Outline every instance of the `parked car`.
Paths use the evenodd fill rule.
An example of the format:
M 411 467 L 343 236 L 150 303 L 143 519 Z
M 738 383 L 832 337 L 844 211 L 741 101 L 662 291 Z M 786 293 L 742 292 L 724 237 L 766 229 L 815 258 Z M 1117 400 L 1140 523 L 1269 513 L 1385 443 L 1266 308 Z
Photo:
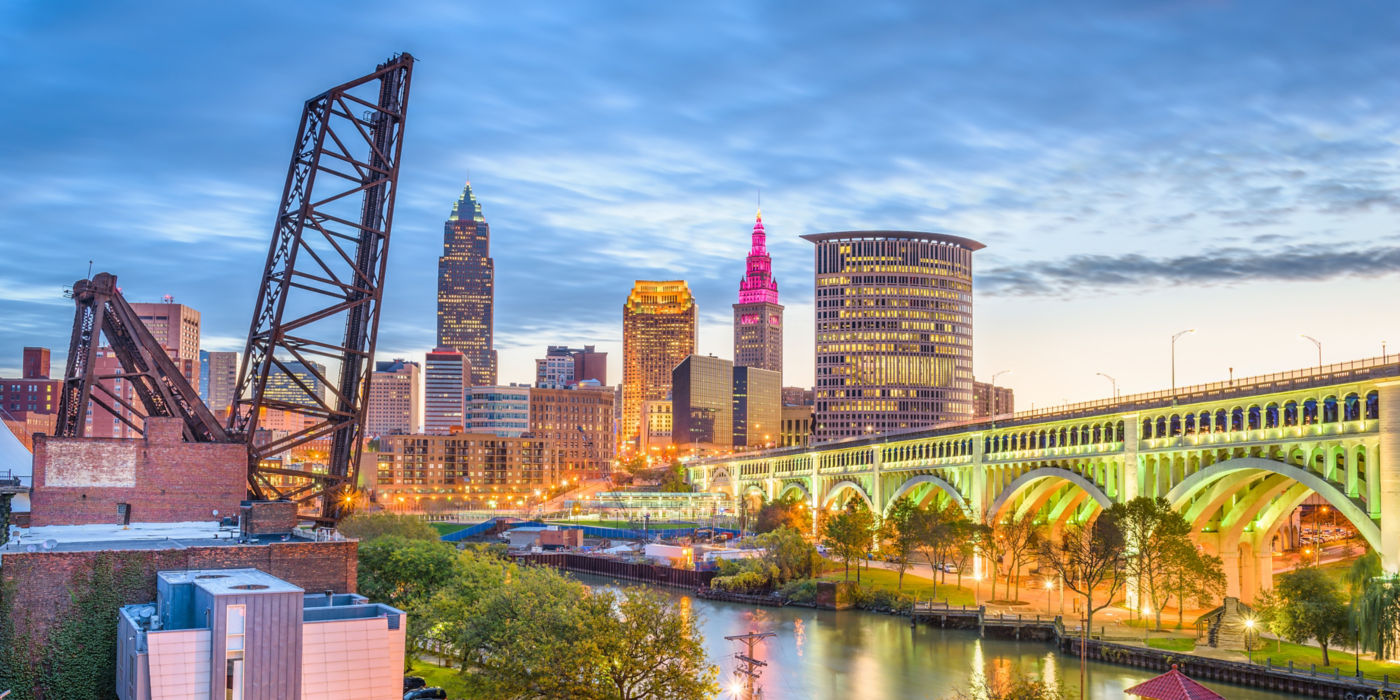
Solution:
M 439 687 L 426 687 L 410 691 L 403 696 L 403 700 L 446 700 L 448 696 L 445 690 Z

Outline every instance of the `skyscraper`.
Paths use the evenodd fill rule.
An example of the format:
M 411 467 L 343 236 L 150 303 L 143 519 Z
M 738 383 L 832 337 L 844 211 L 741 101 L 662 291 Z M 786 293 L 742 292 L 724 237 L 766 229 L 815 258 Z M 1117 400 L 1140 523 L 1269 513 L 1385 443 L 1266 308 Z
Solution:
M 207 380 L 207 392 L 204 396 L 207 405 L 216 414 L 229 408 L 236 390 L 238 367 L 238 353 L 232 352 L 215 351 L 207 353 L 207 378 L 201 377 L 201 386 Z
M 519 437 L 530 431 L 531 387 L 523 384 L 513 384 L 509 386 L 475 386 L 469 389 L 465 412 L 464 432 L 472 434 L 492 434 L 503 437 Z
M 746 259 L 746 274 L 740 284 L 738 302 L 733 305 L 734 343 L 734 361 L 736 366 L 754 367 L 782 373 L 782 335 L 784 307 L 779 304 L 777 284 L 772 275 L 771 259 L 766 248 L 766 235 L 760 211 L 757 215 L 751 238 L 751 248 Z
M 777 444 L 780 437 L 782 410 L 782 391 L 780 375 L 776 372 L 756 367 L 735 366 L 733 370 L 733 446 L 738 447 L 758 448 Z
M 365 430 L 367 435 L 377 437 L 399 434 L 415 434 L 423 431 L 423 408 L 422 396 L 419 386 L 420 368 L 418 363 L 397 358 L 390 362 L 376 362 L 367 401 Z
M 973 240 L 944 234 L 900 231 L 855 231 L 803 235 L 815 245 L 816 329 L 815 425 L 814 438 L 817 442 L 934 425 L 973 416 L 972 337 L 972 253 L 985 246 Z
M 682 448 L 725 450 L 733 446 L 734 408 L 733 392 L 734 366 L 731 361 L 711 356 L 691 355 L 681 361 L 673 370 L 672 391 L 672 443 Z
M 494 263 L 490 255 L 490 230 L 468 182 L 445 223 L 443 254 L 439 259 L 438 278 L 437 334 L 439 347 L 455 349 L 463 353 L 470 362 L 472 384 L 476 386 L 494 385 L 497 381 L 497 357 L 493 342 Z
M 639 434 L 643 401 L 666 399 L 671 387 L 672 369 L 695 350 L 696 310 L 694 298 L 685 281 L 651 281 L 637 280 L 623 308 L 623 401 L 620 442 L 635 445 Z
M 446 435 L 463 428 L 465 424 L 465 412 L 471 381 L 471 364 L 460 351 L 440 347 L 425 355 L 425 402 L 424 421 L 426 434 Z
M 614 452 L 613 411 L 614 394 L 610 387 L 603 387 L 592 381 L 586 381 L 569 388 L 532 388 L 529 392 L 529 432 L 536 437 L 545 439 L 552 448 L 560 452 L 564 470 L 563 476 L 571 478 L 595 478 L 605 476 L 609 471 Z

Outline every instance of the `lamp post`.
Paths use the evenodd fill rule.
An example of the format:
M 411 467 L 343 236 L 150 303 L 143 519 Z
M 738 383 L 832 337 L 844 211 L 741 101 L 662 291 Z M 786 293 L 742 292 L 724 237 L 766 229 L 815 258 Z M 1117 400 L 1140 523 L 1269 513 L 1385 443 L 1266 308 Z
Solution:
M 1176 387 L 1175 368 L 1175 344 L 1182 336 L 1194 333 L 1196 329 L 1188 329 L 1177 333 L 1171 337 L 1171 395 L 1173 406 L 1176 402 L 1176 395 L 1175 391 Z
M 1318 367 L 1320 371 L 1323 365 L 1322 360 L 1322 343 L 1314 337 L 1304 334 L 1300 334 L 1300 337 L 1311 342 L 1316 346 L 1318 357 Z
M 1007 369 L 996 372 L 992 376 L 990 384 L 989 409 L 990 416 L 994 422 L 997 415 L 996 406 L 996 381 L 999 376 L 1010 373 L 1012 370 Z
M 1255 621 L 1253 618 L 1248 618 L 1244 621 L 1245 631 L 1244 640 L 1248 657 L 1249 663 L 1252 664 L 1252 646 L 1251 637 L 1254 631 Z
M 1112 385 L 1112 396 L 1115 401 L 1117 400 L 1119 396 L 1117 380 L 1113 377 L 1102 372 L 1097 372 L 1096 375 L 1103 377 L 1110 381 Z

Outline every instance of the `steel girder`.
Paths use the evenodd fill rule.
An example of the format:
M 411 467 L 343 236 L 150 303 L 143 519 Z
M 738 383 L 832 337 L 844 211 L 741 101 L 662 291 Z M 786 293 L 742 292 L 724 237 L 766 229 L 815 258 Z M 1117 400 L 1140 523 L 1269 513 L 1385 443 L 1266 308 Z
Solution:
M 72 285 L 76 311 L 54 433 L 58 437 L 85 437 L 87 430 L 87 410 L 90 404 L 106 410 L 137 432 L 144 434 L 144 419 L 148 417 L 177 417 L 183 421 L 184 440 L 192 442 L 229 442 L 228 435 L 168 354 L 123 297 L 116 285 L 116 276 L 103 272 L 90 279 L 79 280 Z M 120 373 L 99 375 L 96 368 L 100 337 L 104 336 L 121 367 Z M 127 381 L 140 402 L 138 406 L 103 381 Z M 134 415 L 129 417 L 121 412 L 124 407 Z
M 406 53 L 395 56 L 369 74 L 326 91 L 305 103 L 243 358 L 228 431 L 249 445 L 249 488 L 257 498 L 290 498 L 327 521 L 337 518 L 356 481 L 397 184 L 413 57 Z M 301 471 L 263 465 L 265 460 L 316 439 L 329 442 L 324 470 Z M 276 409 L 303 416 L 303 428 L 266 439 L 255 439 L 262 409 Z M 268 396 L 269 382 L 278 388 L 277 396 Z

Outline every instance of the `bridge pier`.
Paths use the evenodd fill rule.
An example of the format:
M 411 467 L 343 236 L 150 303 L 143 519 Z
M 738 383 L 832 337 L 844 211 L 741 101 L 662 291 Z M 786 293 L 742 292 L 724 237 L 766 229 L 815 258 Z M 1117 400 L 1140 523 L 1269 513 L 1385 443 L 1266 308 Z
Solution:
M 1400 511 L 1400 380 L 1392 380 L 1378 383 L 1379 417 L 1379 458 L 1373 462 L 1368 460 L 1367 469 L 1378 468 L 1379 474 L 1382 550 L 1380 554 L 1384 570 L 1391 573 L 1400 572 Z

